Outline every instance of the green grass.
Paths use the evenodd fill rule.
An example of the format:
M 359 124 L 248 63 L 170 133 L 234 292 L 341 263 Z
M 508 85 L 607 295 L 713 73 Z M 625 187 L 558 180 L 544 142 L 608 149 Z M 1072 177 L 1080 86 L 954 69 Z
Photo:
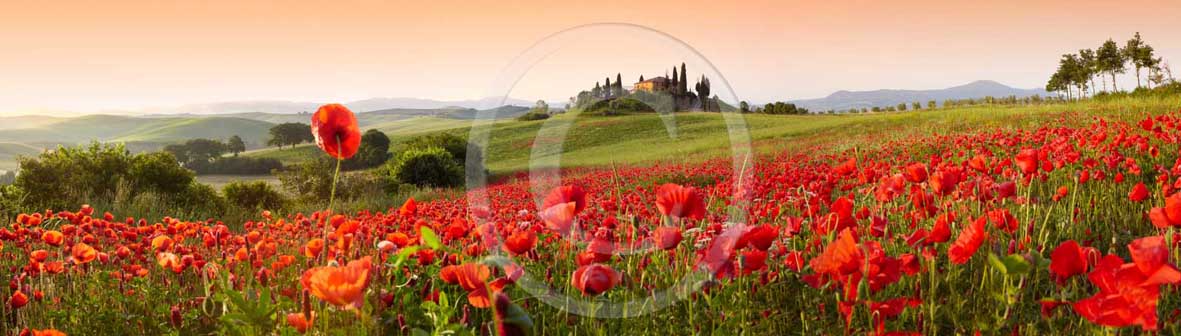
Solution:
M 161 143 L 180 142 L 195 138 L 227 139 L 235 135 L 242 137 L 245 142 L 258 145 L 263 144 L 273 124 L 266 122 L 241 118 L 209 117 L 211 118 L 196 118 L 172 119 L 166 123 L 152 123 L 126 131 L 124 134 L 109 140 L 115 142 L 154 142 Z
M 540 143 L 559 141 L 562 127 L 568 128 L 561 146 L 560 165 L 564 167 L 608 166 L 614 164 L 633 164 L 657 161 L 693 162 L 729 154 L 731 143 L 723 115 L 716 113 L 679 113 L 671 115 L 639 114 L 605 117 L 570 113 L 539 121 L 503 121 L 490 125 L 486 164 L 495 175 L 529 169 L 535 140 Z M 741 115 L 741 125 L 735 125 L 736 129 L 744 129 L 757 152 L 811 149 L 818 144 L 837 151 L 861 144 L 899 139 L 935 130 L 953 132 L 989 127 L 1024 128 L 1052 121 L 1066 111 L 1102 113 L 1105 118 L 1128 120 L 1147 112 L 1161 112 L 1181 108 L 1181 97 L 1149 97 L 1024 106 L 1007 106 L 995 105 L 884 113 L 822 115 L 774 115 L 752 114 Z M 394 145 L 414 137 L 439 132 L 468 136 L 471 121 L 428 117 L 418 117 L 380 124 L 372 126 L 388 134 Z M 297 163 L 322 154 L 312 145 L 306 144 L 293 148 L 256 150 L 243 155 L 276 158 L 287 164 Z M 535 162 L 541 167 L 555 164 L 555 153 L 539 153 Z

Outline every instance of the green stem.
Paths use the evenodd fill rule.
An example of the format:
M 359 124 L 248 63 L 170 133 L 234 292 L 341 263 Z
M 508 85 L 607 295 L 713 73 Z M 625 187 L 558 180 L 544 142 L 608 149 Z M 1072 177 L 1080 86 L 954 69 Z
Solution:
M 335 192 L 339 176 L 342 159 L 340 158 L 338 152 L 336 163 L 336 167 L 333 176 L 333 180 L 330 195 L 330 202 L 327 209 L 329 217 L 325 219 L 325 228 L 323 234 L 323 239 L 324 245 L 322 252 L 326 262 L 328 257 L 327 253 L 330 246 L 328 242 L 328 235 L 331 228 L 331 217 L 332 215 L 335 197 Z M 339 142 L 339 136 L 338 138 L 338 144 Z

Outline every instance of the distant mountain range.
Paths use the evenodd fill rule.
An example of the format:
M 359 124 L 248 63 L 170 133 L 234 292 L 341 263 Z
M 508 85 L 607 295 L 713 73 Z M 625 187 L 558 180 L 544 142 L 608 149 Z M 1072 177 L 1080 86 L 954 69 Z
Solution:
M 314 112 L 324 102 L 306 102 L 271 100 L 271 101 L 262 100 L 260 101 L 238 101 L 183 105 L 179 106 L 147 108 L 140 110 L 122 111 L 118 114 L 145 115 L 174 115 L 179 114 L 202 115 L 249 113 L 264 113 L 283 114 L 307 112 Z M 503 105 L 532 106 L 535 102 L 512 98 L 505 99 L 502 103 L 500 97 L 491 97 L 479 99 L 450 101 L 416 98 L 373 98 L 341 103 L 356 112 L 398 109 L 416 110 L 437 109 L 488 109 Z
M 1025 89 L 1015 88 L 990 80 L 980 80 L 963 85 L 943 89 L 923 90 L 906 90 L 884 89 L 869 91 L 837 91 L 824 98 L 796 100 L 790 102 L 813 111 L 822 111 L 833 110 L 842 111 L 852 109 L 893 106 L 903 103 L 921 102 L 925 107 L 928 101 L 934 100 L 941 106 L 946 99 L 960 99 L 992 97 L 1006 97 L 1010 96 L 1027 97 L 1035 95 L 1046 96 L 1051 95 L 1042 89 Z
M 181 142 L 195 138 L 226 139 L 235 135 L 241 136 L 249 148 L 258 148 L 264 145 L 269 129 L 279 123 L 293 122 L 310 123 L 311 112 L 296 111 L 292 113 L 251 112 L 206 114 L 193 113 L 157 114 L 144 116 L 126 115 L 94 114 L 75 117 L 27 116 L 0 117 L 0 170 L 15 168 L 13 160 L 17 155 L 25 155 L 61 145 L 69 146 L 94 141 L 123 143 L 133 152 L 157 150 L 167 144 Z M 526 113 L 530 107 L 508 105 L 484 110 L 462 107 L 422 108 L 388 108 L 370 111 L 360 110 L 355 114 L 361 129 L 376 129 L 411 134 L 421 130 L 439 130 L 467 126 L 476 118 L 511 119 Z M 480 112 L 494 112 L 494 116 L 483 116 Z M 273 108 L 283 104 L 268 104 Z M 235 105 L 240 107 L 261 105 Z M 354 106 L 376 106 L 358 104 Z

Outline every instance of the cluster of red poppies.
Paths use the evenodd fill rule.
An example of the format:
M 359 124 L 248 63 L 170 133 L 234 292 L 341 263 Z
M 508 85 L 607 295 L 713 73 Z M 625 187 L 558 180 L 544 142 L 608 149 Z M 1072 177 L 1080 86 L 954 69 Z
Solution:
M 799 282 L 830 298 L 848 328 L 860 311 L 872 317 L 871 333 L 902 328 L 944 328 L 923 324 L 922 307 L 942 305 L 921 284 L 952 275 L 974 282 L 999 274 L 1021 280 L 1015 291 L 1036 291 L 1045 318 L 1068 318 L 1053 308 L 1067 304 L 1075 314 L 1097 325 L 1155 330 L 1174 321 L 1159 321 L 1158 303 L 1181 279 L 1169 256 L 1177 253 L 1177 238 L 1169 232 L 1181 223 L 1181 158 L 1160 152 L 1176 153 L 1181 137 L 1181 114 L 1167 114 L 1130 124 L 1096 119 L 1084 126 L 1043 127 L 1033 130 L 996 130 L 908 139 L 840 152 L 785 152 L 757 159 L 750 178 L 741 178 L 727 159 L 691 165 L 661 163 L 617 169 L 572 169 L 564 171 L 563 185 L 535 196 L 526 177 L 516 178 L 468 192 L 488 199 L 487 205 L 472 206 L 467 197 L 405 203 L 401 208 L 336 216 L 327 211 L 274 217 L 269 211 L 233 230 L 219 221 L 117 219 L 112 213 L 96 214 L 94 208 L 22 215 L 0 232 L 0 241 L 10 276 L 7 306 L 15 311 L 45 298 L 45 290 L 64 274 L 109 273 L 128 296 L 136 293 L 121 283 L 139 277 L 167 284 L 188 277 L 216 278 L 231 272 L 234 286 L 270 285 L 301 309 L 287 315 L 286 323 L 302 332 L 316 326 L 310 296 L 341 309 L 362 309 L 366 304 L 388 306 L 405 294 L 438 301 L 440 290 L 464 294 L 472 308 L 492 308 L 497 328 L 510 334 L 536 327 L 509 296 L 526 296 L 510 288 L 530 269 L 552 286 L 569 288 L 584 296 L 641 295 L 654 288 L 640 273 L 704 272 L 711 280 L 708 289 L 735 283 L 734 278 L 751 277 L 760 283 Z M 320 125 L 315 133 L 325 150 L 347 158 L 353 131 Z M 403 286 L 390 285 L 399 275 L 429 273 L 431 280 Z M 488 255 L 510 256 L 509 263 L 488 263 Z M 562 262 L 570 265 L 568 274 L 551 274 Z M 904 323 L 891 323 L 909 311 L 916 317 Z M 1117 228 L 1096 223 L 1117 220 L 1127 224 Z M 337 121 L 349 118 L 329 114 L 323 121 Z M 1126 244 L 1130 263 L 1118 254 Z M 742 212 L 741 221 L 731 217 L 732 208 Z M 1090 284 L 1071 278 L 1083 274 Z M 1088 297 L 1076 295 L 1074 290 L 1095 294 Z

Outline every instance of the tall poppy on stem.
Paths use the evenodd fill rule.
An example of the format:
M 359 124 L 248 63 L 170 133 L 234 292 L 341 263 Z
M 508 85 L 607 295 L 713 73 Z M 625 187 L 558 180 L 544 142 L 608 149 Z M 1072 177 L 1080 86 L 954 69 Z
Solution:
M 361 134 L 354 114 L 341 104 L 328 104 L 320 107 L 312 117 L 311 128 L 316 144 L 329 155 L 337 159 L 330 196 L 329 211 L 331 211 L 334 204 L 335 191 L 340 171 L 341 162 L 355 155 L 361 142 Z M 328 236 L 328 226 L 323 233 L 325 242 Z

